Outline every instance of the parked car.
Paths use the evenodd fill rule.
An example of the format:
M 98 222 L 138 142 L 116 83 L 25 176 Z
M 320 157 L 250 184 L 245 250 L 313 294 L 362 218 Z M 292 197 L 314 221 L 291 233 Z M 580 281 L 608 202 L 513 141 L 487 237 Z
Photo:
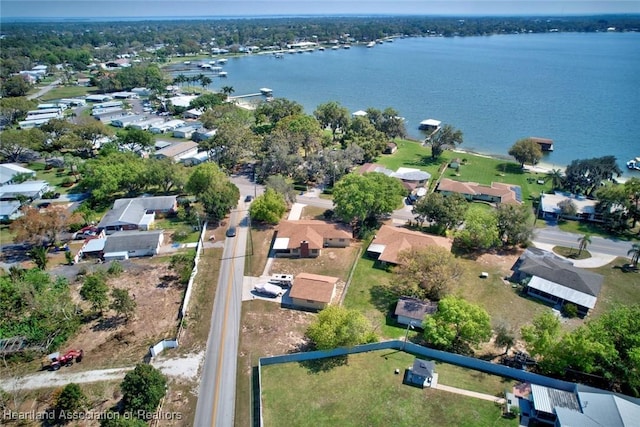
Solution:
M 253 196 L 252 195 L 248 195 L 246 196 L 244 201 L 247 202 L 247 203 L 252 201 L 253 200 Z
M 236 236 L 236 227 L 234 226 L 232 226 L 227 229 L 226 234 L 227 237 L 232 237 Z
M 259 294 L 274 298 L 282 295 L 283 291 L 280 287 L 269 283 L 262 283 L 258 284 L 254 287 L 254 291 Z

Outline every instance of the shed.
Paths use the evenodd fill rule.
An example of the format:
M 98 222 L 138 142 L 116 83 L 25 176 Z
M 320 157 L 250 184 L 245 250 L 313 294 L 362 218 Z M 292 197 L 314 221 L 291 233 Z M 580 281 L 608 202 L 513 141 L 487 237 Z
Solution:
M 434 362 L 416 358 L 414 362 L 412 367 L 408 369 L 407 376 L 407 380 L 410 384 L 419 386 L 423 388 L 432 386 L 435 375 L 435 364 Z
M 404 325 L 411 325 L 415 327 L 421 327 L 424 320 L 425 316 L 435 313 L 437 310 L 437 302 L 425 301 L 407 296 L 403 296 L 398 300 L 394 314 L 397 316 L 397 323 Z

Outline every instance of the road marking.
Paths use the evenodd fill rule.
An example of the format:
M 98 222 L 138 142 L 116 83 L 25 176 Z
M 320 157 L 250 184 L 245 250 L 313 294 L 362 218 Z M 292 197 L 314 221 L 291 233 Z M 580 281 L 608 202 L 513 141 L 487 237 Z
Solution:
M 228 314 L 229 302 L 231 293 L 230 288 L 233 283 L 235 264 L 235 255 L 238 242 L 239 239 L 236 237 L 234 242 L 231 260 L 231 269 L 227 285 L 227 292 L 225 302 L 224 315 L 222 324 L 220 344 L 219 349 L 220 349 L 217 368 L 216 369 L 216 377 L 213 396 L 214 398 L 211 422 L 211 427 L 215 426 L 218 403 L 218 393 L 220 385 L 220 380 L 223 358 L 224 360 L 224 341 L 226 334 L 226 326 Z

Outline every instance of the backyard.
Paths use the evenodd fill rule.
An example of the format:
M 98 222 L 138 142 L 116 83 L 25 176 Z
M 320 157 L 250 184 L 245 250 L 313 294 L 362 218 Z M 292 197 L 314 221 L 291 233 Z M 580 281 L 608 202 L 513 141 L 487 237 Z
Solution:
M 265 366 L 262 370 L 262 401 L 265 426 L 289 425 L 294 426 L 351 426 L 374 425 L 415 426 L 417 420 L 423 420 L 420 424 L 447 426 L 517 426 L 517 420 L 503 417 L 501 408 L 493 402 L 473 398 L 434 389 L 422 389 L 402 384 L 404 368 L 412 365 L 414 358 L 411 354 L 390 350 L 372 352 L 349 355 L 346 361 L 340 360 L 333 364 L 318 362 L 290 363 Z M 439 384 L 472 390 L 496 396 L 511 388 L 513 381 L 444 364 L 436 363 Z M 399 375 L 394 373 L 395 369 L 401 370 Z M 328 365 L 332 367 L 324 369 Z

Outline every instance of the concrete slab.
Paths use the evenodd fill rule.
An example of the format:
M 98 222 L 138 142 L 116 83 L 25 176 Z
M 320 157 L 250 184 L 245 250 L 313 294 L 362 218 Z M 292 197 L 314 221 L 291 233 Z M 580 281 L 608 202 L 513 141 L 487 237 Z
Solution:
M 302 210 L 306 205 L 299 203 L 294 203 L 292 206 L 287 219 L 290 220 L 299 220 L 302 214 Z

